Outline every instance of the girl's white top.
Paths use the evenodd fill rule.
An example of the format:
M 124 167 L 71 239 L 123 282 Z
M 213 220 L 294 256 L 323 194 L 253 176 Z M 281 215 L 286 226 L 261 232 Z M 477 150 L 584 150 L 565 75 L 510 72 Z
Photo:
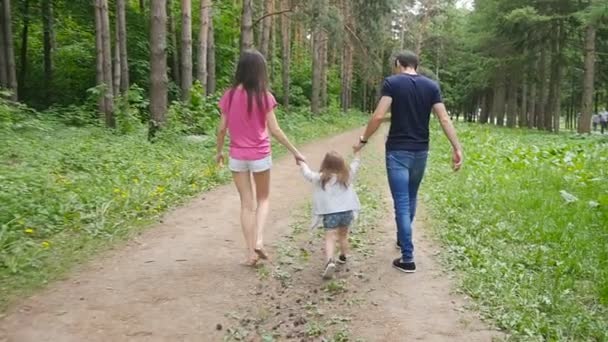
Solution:
M 305 179 L 313 184 L 313 199 L 312 203 L 313 209 L 313 224 L 311 228 L 317 227 L 322 222 L 322 215 L 330 214 L 349 211 L 353 211 L 356 217 L 360 209 L 360 202 L 354 188 L 355 179 L 360 166 L 360 158 L 355 158 L 350 165 L 350 177 L 348 187 L 344 187 L 342 184 L 338 183 L 335 175 L 328 181 L 323 189 L 321 181 L 321 174 L 317 172 L 312 171 L 306 163 L 300 163 L 302 173 Z

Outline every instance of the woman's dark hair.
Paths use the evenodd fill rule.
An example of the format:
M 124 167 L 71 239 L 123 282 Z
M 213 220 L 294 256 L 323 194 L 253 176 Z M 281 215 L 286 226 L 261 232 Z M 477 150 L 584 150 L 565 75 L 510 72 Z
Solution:
M 419 59 L 418 57 L 414 52 L 406 50 L 397 54 L 394 61 L 396 67 L 401 66 L 405 68 L 407 67 L 411 67 L 415 69 L 418 69 Z
M 231 105 L 235 90 L 240 84 L 246 92 L 248 97 L 247 110 L 250 115 L 253 108 L 253 99 L 255 98 L 258 108 L 263 111 L 268 109 L 268 99 L 266 95 L 268 90 L 268 81 L 266 61 L 263 55 L 255 49 L 243 51 L 239 60 L 229 99 L 229 105 Z
M 346 188 L 348 188 L 349 184 L 350 172 L 348 167 L 343 157 L 338 153 L 333 151 L 326 154 L 322 162 L 320 170 L 321 176 L 321 184 L 324 191 L 326 185 L 329 181 L 335 174 L 337 182 Z

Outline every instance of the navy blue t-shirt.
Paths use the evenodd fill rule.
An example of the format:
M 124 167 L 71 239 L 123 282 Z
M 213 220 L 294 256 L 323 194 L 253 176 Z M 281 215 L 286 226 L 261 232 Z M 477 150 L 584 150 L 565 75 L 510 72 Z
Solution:
M 441 93 L 438 84 L 430 79 L 420 75 L 400 74 L 385 78 L 381 93 L 382 96 L 387 96 L 392 98 L 391 112 L 391 122 L 389 134 L 386 144 L 386 149 L 389 151 L 401 150 L 418 151 L 428 150 L 429 146 L 429 123 L 433 105 L 442 102 Z

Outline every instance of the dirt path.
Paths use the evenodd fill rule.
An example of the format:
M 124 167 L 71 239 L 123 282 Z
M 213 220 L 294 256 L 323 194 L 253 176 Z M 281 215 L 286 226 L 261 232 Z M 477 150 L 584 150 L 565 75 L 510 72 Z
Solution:
M 221 341 L 228 335 L 239 336 L 235 322 L 245 327 L 281 331 L 280 327 L 289 325 L 292 331 L 275 340 L 285 340 L 288 336 L 300 340 L 314 340 L 316 326 L 306 321 L 300 310 L 314 310 L 319 301 L 332 304 L 327 312 L 344 314 L 331 316 L 331 322 L 348 323 L 350 336 L 368 341 L 450 340 L 475 341 L 489 341 L 493 335 L 470 313 L 460 311 L 464 301 L 450 292 L 452 285 L 433 259 L 436 248 L 424 233 L 424 220 L 417 225 L 419 272 L 409 277 L 390 269 L 390 261 L 397 254 L 393 246 L 394 230 L 392 220 L 382 219 L 383 224 L 371 236 L 374 253 L 367 257 L 354 255 L 348 270 L 342 270 L 352 295 L 328 296 L 327 285 L 319 279 L 318 270 L 320 247 L 305 241 L 294 241 L 294 246 L 305 243 L 308 268 L 298 267 L 294 275 L 282 276 L 273 265 L 255 271 L 237 265 L 243 256 L 238 214 L 239 203 L 236 191 L 229 184 L 207 193 L 167 215 L 162 222 L 123 247 L 105 254 L 64 281 L 55 284 L 11 309 L 0 320 L 0 341 L 66 341 Z M 289 238 L 296 214 L 308 200 L 309 187 L 296 175 L 297 169 L 290 158 L 275 162 L 272 185 L 272 208 L 266 235 L 275 256 L 279 253 L 273 242 Z M 346 152 L 358 135 L 357 130 L 306 146 L 303 151 L 315 166 L 328 147 Z M 243 339 L 261 340 L 252 332 Z M 346 283 L 337 283 L 336 293 Z M 372 167 L 382 169 L 376 162 Z M 295 329 L 305 325 L 307 330 Z M 381 146 L 381 141 L 377 140 L 375 146 Z M 285 286 L 289 277 L 291 285 Z

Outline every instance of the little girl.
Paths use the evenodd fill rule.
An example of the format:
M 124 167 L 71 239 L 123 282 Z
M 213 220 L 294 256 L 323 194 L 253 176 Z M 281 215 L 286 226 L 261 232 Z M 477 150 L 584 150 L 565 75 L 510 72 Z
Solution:
M 305 162 L 299 163 L 304 177 L 314 185 L 313 197 L 313 214 L 316 218 L 312 228 L 319 226 L 322 220 L 325 230 L 325 250 L 326 262 L 322 277 L 327 279 L 332 277 L 336 267 L 334 259 L 335 242 L 338 241 L 340 253 L 337 263 L 346 263 L 348 250 L 348 231 L 355 217 L 355 213 L 360 210 L 360 203 L 354 188 L 354 180 L 360 164 L 360 156 L 357 152 L 349 168 L 346 164 L 344 158 L 336 152 L 330 152 L 325 155 L 319 172 L 313 172 Z

